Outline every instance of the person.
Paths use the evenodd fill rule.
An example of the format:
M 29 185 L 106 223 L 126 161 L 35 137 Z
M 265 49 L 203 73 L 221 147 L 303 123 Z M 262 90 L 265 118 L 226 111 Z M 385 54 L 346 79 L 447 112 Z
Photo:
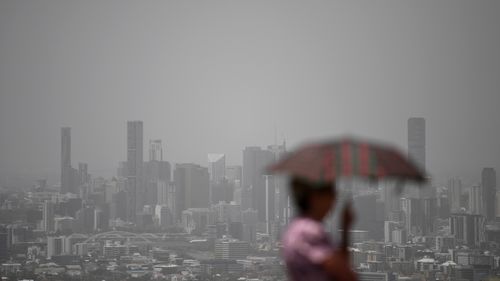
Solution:
M 313 280 L 318 281 L 328 280 L 351 281 L 357 280 L 356 275 L 350 266 L 350 259 L 348 249 L 348 232 L 354 220 L 352 209 L 349 203 L 343 211 L 341 222 L 343 231 L 341 245 L 337 247 L 331 242 L 322 224 L 323 220 L 334 206 L 336 199 L 336 191 L 335 184 L 330 182 L 313 183 L 303 179 L 295 177 L 291 182 L 292 196 L 298 209 L 298 216 L 292 220 L 282 238 L 283 254 L 289 279 L 295 281 Z

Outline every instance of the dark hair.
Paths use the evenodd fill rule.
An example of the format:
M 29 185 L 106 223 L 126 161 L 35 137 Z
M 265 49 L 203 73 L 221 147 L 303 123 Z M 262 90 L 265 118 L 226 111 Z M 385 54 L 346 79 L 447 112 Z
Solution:
M 299 177 L 293 177 L 290 182 L 292 198 L 296 205 L 298 209 L 299 214 L 303 214 L 307 212 L 310 208 L 310 204 L 309 200 L 310 196 L 313 192 L 330 192 L 335 190 L 335 183 L 329 182 L 319 182 L 317 183 L 309 181 Z

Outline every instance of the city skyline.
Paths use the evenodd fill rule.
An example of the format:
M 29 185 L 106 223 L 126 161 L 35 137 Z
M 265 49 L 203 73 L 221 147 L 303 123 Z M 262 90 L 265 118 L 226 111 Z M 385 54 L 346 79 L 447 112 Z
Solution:
M 134 3 L 123 4 L 120 13 L 114 13 L 113 5 L 93 2 L 63 4 L 49 1 L 35 9 L 30 9 L 28 4 L 6 1 L 0 6 L 0 115 L 0 177 L 12 179 L 27 174 L 55 175 L 60 170 L 56 131 L 63 126 L 72 126 L 73 158 L 89 164 L 91 174 L 110 175 L 116 168 L 116 161 L 125 161 L 123 131 L 126 120 L 143 120 L 145 139 L 162 139 L 165 145 L 164 158 L 172 162 L 191 162 L 205 164 L 207 152 L 215 151 L 226 154 L 228 164 L 241 162 L 241 149 L 250 145 L 266 146 L 284 138 L 292 149 L 306 140 L 349 133 L 388 141 L 402 148 L 406 145 L 405 122 L 409 116 L 421 116 L 427 119 L 428 170 L 435 174 L 479 179 L 480 173 L 476 167 L 493 167 L 499 171 L 500 139 L 493 120 L 500 120 L 498 82 L 500 41 L 497 34 L 499 3 L 478 4 L 456 1 L 443 5 L 436 3 L 367 4 L 367 9 L 348 3 L 331 2 L 320 5 L 290 3 L 284 11 L 279 4 L 267 5 L 257 2 L 243 4 L 214 2 L 199 9 L 186 3 L 161 3 L 139 9 Z M 253 24 L 255 13 L 260 16 L 260 24 Z M 472 17 L 461 16 L 466 9 Z
M 500 280 L 500 187 L 496 176 L 500 168 L 500 32 L 500 1 L 443 0 L 439 1 L 230 1 L 212 0 L 203 2 L 110 0 L 106 1 L 2 0 L 0 4 L 0 276 L 2 280 L 87 280 L 284 281 L 290 279 L 343 279 L 349 269 L 357 273 L 352 280 L 367 281 L 471 281 Z M 307 144 L 343 138 L 348 141 L 313 146 L 286 158 Z M 273 162 L 293 170 L 277 174 L 268 169 Z

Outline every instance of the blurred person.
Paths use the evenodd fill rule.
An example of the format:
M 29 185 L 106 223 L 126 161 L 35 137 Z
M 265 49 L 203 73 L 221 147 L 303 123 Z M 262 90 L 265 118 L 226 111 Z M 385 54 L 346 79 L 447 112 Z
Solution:
M 342 239 L 340 247 L 331 242 L 323 226 L 323 221 L 330 211 L 334 209 L 337 197 L 336 184 L 331 182 L 312 182 L 294 176 L 291 181 L 291 193 L 299 214 L 292 220 L 282 238 L 283 246 L 283 254 L 290 281 L 299 281 L 312 280 L 319 281 L 328 280 L 351 281 L 357 280 L 355 272 L 351 269 L 349 253 L 347 248 L 348 244 L 348 232 L 354 220 L 352 208 L 350 204 L 345 207 L 342 214 L 341 225 L 343 230 Z

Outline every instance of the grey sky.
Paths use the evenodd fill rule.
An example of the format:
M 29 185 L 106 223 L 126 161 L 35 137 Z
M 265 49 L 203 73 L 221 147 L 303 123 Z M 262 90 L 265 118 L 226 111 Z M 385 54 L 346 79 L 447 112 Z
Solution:
M 144 120 L 144 140 L 161 138 L 166 146 L 164 153 L 168 161 L 205 163 L 208 152 L 226 153 L 227 163 L 240 163 L 243 146 L 272 144 L 276 126 L 280 140 L 284 135 L 291 147 L 308 139 L 350 133 L 382 139 L 406 148 L 406 122 L 408 117 L 421 116 L 427 119 L 428 166 L 433 175 L 462 175 L 478 177 L 483 166 L 493 166 L 500 171 L 500 133 L 497 125 L 500 120 L 500 2 L 496 1 L 303 1 L 297 2 L 263 1 L 30 1 L 2 0 L 0 6 L 0 176 L 25 173 L 58 174 L 60 154 L 60 126 L 72 126 L 72 163 L 87 162 L 93 174 L 113 175 L 119 160 L 125 159 L 126 120 Z

